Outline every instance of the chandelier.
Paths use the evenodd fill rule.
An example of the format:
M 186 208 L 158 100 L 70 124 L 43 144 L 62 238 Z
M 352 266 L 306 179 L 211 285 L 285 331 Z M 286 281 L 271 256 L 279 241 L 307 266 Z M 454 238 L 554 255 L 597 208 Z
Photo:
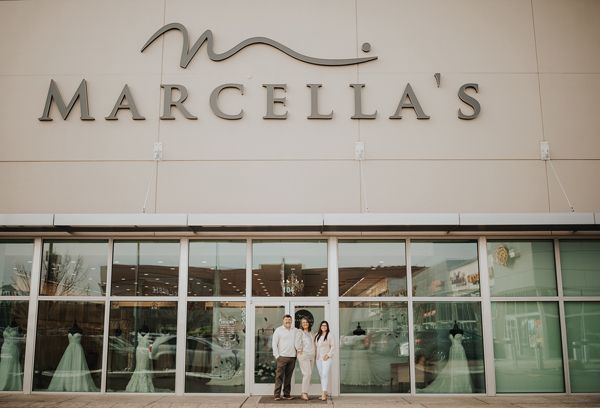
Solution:
M 295 272 L 294 268 L 291 268 L 291 272 L 287 278 L 285 278 L 285 258 L 282 258 L 281 266 L 280 270 L 282 290 L 283 290 L 284 296 L 294 296 L 298 295 L 302 293 L 304 288 L 304 281 L 298 277 L 298 276 Z

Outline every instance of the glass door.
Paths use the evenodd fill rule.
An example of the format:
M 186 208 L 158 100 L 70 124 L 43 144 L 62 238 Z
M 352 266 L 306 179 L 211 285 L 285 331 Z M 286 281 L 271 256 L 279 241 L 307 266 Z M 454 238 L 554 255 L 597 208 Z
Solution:
M 276 362 L 273 356 L 271 343 L 273 334 L 276 328 L 282 325 L 283 316 L 290 313 L 293 317 L 295 327 L 299 327 L 301 317 L 307 317 L 313 326 L 313 335 L 322 320 L 327 320 L 328 312 L 328 305 L 326 301 L 270 300 L 263 302 L 253 302 L 251 306 L 253 329 L 254 336 L 251 337 L 252 357 L 251 389 L 250 393 L 254 395 L 272 395 L 274 390 Z M 301 392 L 302 375 L 297 362 L 292 383 L 292 395 L 298 396 Z M 315 366 L 312 377 L 310 393 L 313 395 L 320 394 L 319 377 Z

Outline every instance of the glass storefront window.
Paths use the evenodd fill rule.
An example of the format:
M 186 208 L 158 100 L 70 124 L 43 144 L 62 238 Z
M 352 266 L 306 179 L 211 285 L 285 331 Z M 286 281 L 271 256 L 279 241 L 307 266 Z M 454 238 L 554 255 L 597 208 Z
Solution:
M 479 271 L 476 241 L 411 241 L 412 280 L 414 296 L 478 296 L 480 292 L 479 287 Z
M 244 296 L 246 284 L 246 241 L 191 241 L 189 245 L 188 295 L 189 296 Z
M 0 296 L 14 296 L 29 295 L 33 255 L 33 243 L 30 241 L 6 241 L 0 240 Z
M 563 367 L 558 309 L 558 304 L 554 302 L 492 302 L 492 318 L 496 380 L 496 390 L 502 393 L 564 392 Z
M 340 302 L 340 381 L 342 393 L 387 393 L 410 392 L 410 383 L 408 329 L 408 310 L 406 302 Z
M 339 240 L 338 246 L 339 296 L 407 296 L 406 285 L 406 268 L 405 245 L 404 241 L 382 240 Z
M 6 301 L 0 301 L 0 391 L 18 391 L 22 390 L 23 384 L 23 372 L 25 352 L 25 338 L 27 329 L 28 311 L 28 301 L 20 301 L 8 300 Z
M 148 301 L 142 302 L 122 301 L 111 303 L 109 327 L 109 342 L 107 384 L 107 392 L 117 391 L 149 393 L 154 392 L 174 392 L 175 386 L 177 312 L 177 302 L 156 302 Z
M 484 357 L 481 318 L 481 308 L 479 302 L 438 302 L 434 303 L 414 302 L 414 308 L 415 380 L 417 393 L 485 393 Z
M 285 313 L 285 307 L 281 305 L 259 306 L 254 307 L 254 327 L 255 348 L 254 352 L 255 356 L 255 364 L 253 372 L 255 384 L 274 384 L 275 380 L 276 364 L 272 349 L 272 339 L 274 331 L 282 324 L 282 317 Z
M 549 240 L 536 240 L 532 241 L 516 240 L 509 241 L 488 241 L 487 246 L 490 287 L 492 296 L 555 296 L 557 293 L 553 242 Z
M 565 302 L 565 308 L 568 348 L 571 389 L 572 392 L 585 392 L 596 393 L 600 392 L 600 372 L 598 369 L 598 363 L 600 360 L 600 302 Z
M 80 241 L 58 240 L 44 240 L 40 288 L 40 294 L 50 296 L 100 296 L 106 294 L 106 284 L 108 249 L 107 241 Z
M 111 294 L 117 296 L 176 296 L 178 292 L 178 279 L 180 252 L 180 243 L 176 241 L 114 241 L 112 275 Z
M 100 391 L 102 360 L 104 321 L 104 302 L 48 301 L 41 300 L 38 305 L 38 315 L 33 384 L 33 389 L 39 391 L 68 392 L 95 392 Z
M 245 384 L 245 366 L 246 316 L 245 302 L 188 302 L 186 353 L 186 392 L 207 393 L 243 393 Z
M 328 296 L 327 273 L 327 241 L 323 240 L 315 241 L 253 241 L 253 258 L 252 295 L 257 296 Z
M 560 258 L 563 287 L 563 292 L 565 296 L 600 296 L 600 240 L 561 240 L 559 245 L 560 247 Z

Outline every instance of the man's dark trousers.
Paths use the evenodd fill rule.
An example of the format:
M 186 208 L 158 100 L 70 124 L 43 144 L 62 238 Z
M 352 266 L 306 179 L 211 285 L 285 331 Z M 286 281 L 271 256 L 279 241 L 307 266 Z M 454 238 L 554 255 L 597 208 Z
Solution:
M 286 397 L 290 396 L 291 390 L 291 383 L 296 361 L 296 357 L 287 357 L 279 356 L 276 361 L 275 385 L 274 396 L 279 397 L 281 393 L 282 383 L 283 385 L 283 395 Z

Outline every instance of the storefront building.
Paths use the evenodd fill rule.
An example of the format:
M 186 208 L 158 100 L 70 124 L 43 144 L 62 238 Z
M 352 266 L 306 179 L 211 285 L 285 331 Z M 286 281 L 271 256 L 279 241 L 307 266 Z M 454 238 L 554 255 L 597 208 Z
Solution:
M 600 118 L 596 96 L 600 90 L 600 3 L 590 0 L 431 1 L 308 1 L 293 5 L 274 1 L 205 3 L 188 0 L 31 1 L 0 3 L 0 89 L 0 190 L 0 392 L 174 393 L 271 394 L 275 377 L 270 337 L 284 314 L 309 318 L 314 327 L 327 319 L 338 346 L 333 363 L 331 394 L 435 394 L 600 393 Z M 293 392 L 298 394 L 302 376 L 297 367 Z M 312 393 L 320 393 L 315 369 Z

